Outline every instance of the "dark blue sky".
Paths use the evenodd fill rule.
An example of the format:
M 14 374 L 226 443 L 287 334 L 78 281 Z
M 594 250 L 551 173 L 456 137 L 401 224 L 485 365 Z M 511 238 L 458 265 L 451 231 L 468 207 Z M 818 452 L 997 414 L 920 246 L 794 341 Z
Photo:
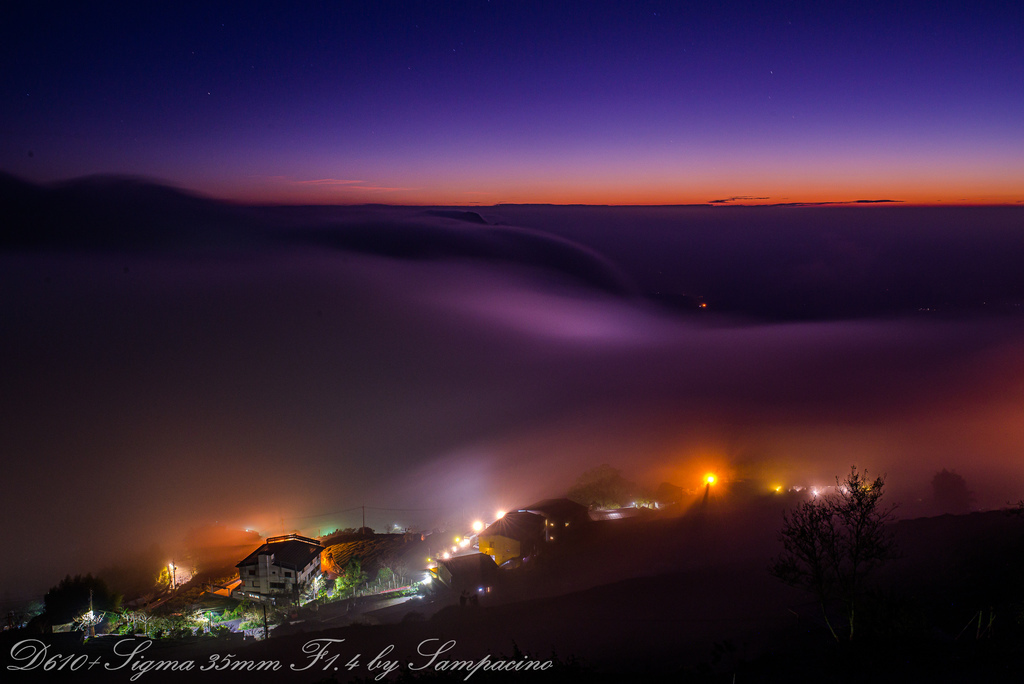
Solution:
M 897 199 L 913 202 L 1016 203 L 1024 180 L 1024 13 L 1013 3 L 768 3 L 379 3 L 195 5 L 22 3 L 4 21 L 0 169 L 38 181 L 95 173 L 142 174 L 218 196 L 290 202 L 483 203 L 507 202 L 691 203 L 738 196 L 771 198 L 749 202 Z

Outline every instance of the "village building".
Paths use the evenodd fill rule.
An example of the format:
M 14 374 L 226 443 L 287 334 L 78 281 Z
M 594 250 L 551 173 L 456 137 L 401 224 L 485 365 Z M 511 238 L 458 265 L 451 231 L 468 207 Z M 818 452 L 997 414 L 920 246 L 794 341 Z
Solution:
M 498 580 L 499 570 L 495 562 L 488 554 L 480 553 L 472 553 L 438 561 L 437 566 L 432 572 L 439 582 L 456 593 L 463 595 L 474 594 L 483 595 L 490 594 Z
M 581 528 L 592 521 L 587 507 L 565 498 L 559 499 L 546 499 L 522 508 L 516 511 L 522 513 L 530 513 L 540 516 L 544 519 L 544 532 L 543 536 L 545 541 L 556 541 L 574 533 Z
M 233 592 L 234 597 L 261 600 L 268 599 L 272 602 L 287 602 L 298 597 L 299 592 L 307 589 L 321 577 L 321 555 L 324 549 L 320 541 L 295 534 L 272 537 L 237 564 L 240 584 Z
M 478 537 L 478 547 L 480 552 L 491 557 L 499 567 L 506 564 L 517 565 L 519 561 L 534 554 L 544 542 L 545 534 L 545 518 L 532 512 L 517 512 L 508 513 L 483 530 Z

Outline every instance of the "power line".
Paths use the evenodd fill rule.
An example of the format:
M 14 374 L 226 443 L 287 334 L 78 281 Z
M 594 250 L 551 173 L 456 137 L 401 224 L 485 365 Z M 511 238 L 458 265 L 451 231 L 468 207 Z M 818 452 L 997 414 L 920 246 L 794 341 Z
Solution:
M 323 517 L 359 510 L 362 506 L 354 506 L 356 507 L 318 514 L 305 516 L 294 516 L 288 520 L 300 520 Z
M 362 509 L 367 509 L 377 511 L 402 512 L 437 512 L 454 510 L 450 508 L 397 508 L 366 506 L 355 506 L 350 508 L 317 514 L 304 516 L 294 516 L 288 520 L 304 520 L 325 517 L 354 511 Z

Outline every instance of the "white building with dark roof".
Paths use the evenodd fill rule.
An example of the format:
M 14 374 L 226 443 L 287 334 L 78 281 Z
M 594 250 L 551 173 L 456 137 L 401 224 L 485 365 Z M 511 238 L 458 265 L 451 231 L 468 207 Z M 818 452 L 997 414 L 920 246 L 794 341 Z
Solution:
M 318 540 L 292 534 L 270 538 L 236 565 L 241 583 L 232 593 L 236 598 L 269 599 L 290 599 L 309 586 L 321 575 L 321 555 L 324 548 Z

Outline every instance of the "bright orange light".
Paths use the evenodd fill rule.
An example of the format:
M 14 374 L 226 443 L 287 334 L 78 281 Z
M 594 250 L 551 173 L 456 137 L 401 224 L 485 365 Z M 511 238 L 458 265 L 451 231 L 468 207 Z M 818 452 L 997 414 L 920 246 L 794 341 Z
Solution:
M 484 526 L 482 522 L 480 521 L 476 521 L 472 524 L 472 528 L 474 532 L 481 532 Z
M 496 519 L 500 519 L 504 517 L 506 513 L 504 510 L 498 510 L 496 514 Z
M 708 473 L 704 479 L 705 483 L 710 486 L 716 484 L 717 478 L 713 473 Z

